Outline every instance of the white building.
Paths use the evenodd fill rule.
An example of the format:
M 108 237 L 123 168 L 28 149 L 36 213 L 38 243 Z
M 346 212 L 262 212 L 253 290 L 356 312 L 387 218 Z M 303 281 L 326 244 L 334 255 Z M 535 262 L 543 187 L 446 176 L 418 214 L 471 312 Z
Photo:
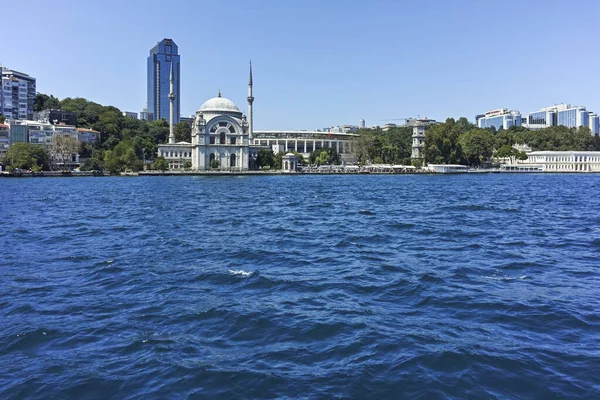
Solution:
M 477 121 L 477 126 L 480 128 L 494 128 L 497 130 L 504 129 L 508 129 L 512 126 L 521 126 L 521 116 L 520 112 L 513 110 L 509 111 L 506 107 L 486 112 L 483 116 L 478 116 Z
M 588 111 L 582 106 L 572 106 L 569 104 L 559 104 L 544 108 L 539 111 L 528 113 L 526 120 L 526 126 L 530 129 L 540 129 L 552 126 L 557 126 L 561 125 L 570 128 L 589 127 L 592 134 L 600 134 L 600 121 L 597 115 Z
M 333 148 L 340 156 L 341 161 L 345 163 L 354 163 L 356 159 L 355 155 L 357 151 L 357 141 L 360 135 L 353 133 L 338 133 L 318 131 L 296 130 L 271 130 L 267 131 L 258 131 L 254 132 L 253 144 L 262 147 L 269 147 L 273 149 L 275 153 L 280 152 L 295 152 L 299 153 L 306 159 L 315 150 L 326 148 Z
M 29 120 L 33 119 L 34 107 L 34 103 L 36 92 L 36 79 L 26 74 L 6 68 L 1 68 L 0 81 L 0 114 L 9 119 L 16 119 Z
M 528 158 L 524 160 L 517 161 L 517 164 L 539 166 L 544 172 L 600 172 L 600 151 L 535 151 L 527 154 Z

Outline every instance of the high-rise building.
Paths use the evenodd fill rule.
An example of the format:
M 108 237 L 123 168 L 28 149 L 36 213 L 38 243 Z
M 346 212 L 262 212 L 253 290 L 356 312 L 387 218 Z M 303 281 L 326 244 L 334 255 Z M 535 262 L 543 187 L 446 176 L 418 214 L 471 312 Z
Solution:
M 9 119 L 33 119 L 34 107 L 34 103 L 36 92 L 36 79 L 26 74 L 6 68 L 1 68 L 0 91 L 0 114 Z
M 588 111 L 584 106 L 572 106 L 569 104 L 558 104 L 549 107 L 543 108 L 539 111 L 529 113 L 527 116 L 527 127 L 531 129 L 539 129 L 551 126 L 564 126 L 570 128 L 578 128 L 582 126 L 590 128 L 593 134 L 598 134 L 600 128 L 597 115 Z
M 179 122 L 180 110 L 180 57 L 178 53 L 178 47 L 172 39 L 166 38 L 159 42 L 150 50 L 150 54 L 147 60 L 147 113 L 148 120 L 157 120 L 164 119 L 169 121 L 170 117 L 170 105 L 169 101 L 170 87 L 170 78 L 171 68 L 173 68 L 174 90 L 175 100 L 174 107 L 175 123 Z M 149 118 L 151 113 L 152 119 Z
M 476 123 L 479 128 L 494 128 L 497 130 L 504 129 L 508 129 L 512 126 L 521 126 L 521 114 L 517 111 L 510 111 L 505 108 L 498 109 L 487 112 L 485 114 L 476 116 Z

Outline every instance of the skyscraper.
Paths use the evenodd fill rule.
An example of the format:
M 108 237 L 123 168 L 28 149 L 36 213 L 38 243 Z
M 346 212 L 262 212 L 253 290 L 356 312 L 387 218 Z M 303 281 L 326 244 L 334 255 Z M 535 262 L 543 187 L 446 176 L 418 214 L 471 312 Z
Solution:
M 180 110 L 180 57 L 178 53 L 178 47 L 172 39 L 165 38 L 154 46 L 150 51 L 147 63 L 147 101 L 148 113 L 152 113 L 154 121 L 163 118 L 168 121 L 170 120 L 170 104 L 169 100 L 170 88 L 170 78 L 171 68 L 173 68 L 174 90 L 175 99 L 174 106 L 174 123 L 179 122 Z

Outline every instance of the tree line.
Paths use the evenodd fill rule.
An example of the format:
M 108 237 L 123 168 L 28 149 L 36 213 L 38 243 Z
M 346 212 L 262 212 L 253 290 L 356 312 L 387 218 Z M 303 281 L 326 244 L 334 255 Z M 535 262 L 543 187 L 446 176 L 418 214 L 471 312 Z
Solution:
M 456 120 L 450 117 L 443 123 L 429 126 L 426 131 L 424 147 L 424 161 L 429 164 L 459 164 L 473 166 L 489 164 L 495 158 L 513 157 L 517 159 L 525 159 L 527 154 L 512 147 L 516 144 L 526 144 L 534 151 L 600 151 L 600 140 L 598 135 L 592 135 L 588 127 L 572 128 L 556 126 L 535 130 L 513 126 L 506 130 L 501 129 L 497 131 L 492 128 L 480 129 L 463 117 Z M 397 127 L 384 131 L 380 128 L 358 130 L 359 137 L 355 155 L 359 163 L 380 163 L 409 165 L 411 161 L 412 139 L 412 127 Z

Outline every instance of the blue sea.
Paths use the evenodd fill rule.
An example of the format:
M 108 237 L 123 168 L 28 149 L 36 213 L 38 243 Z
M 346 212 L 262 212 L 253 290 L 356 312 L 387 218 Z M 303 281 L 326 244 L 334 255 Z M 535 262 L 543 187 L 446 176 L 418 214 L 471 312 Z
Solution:
M 600 175 L 504 174 L 444 175 L 30 178 L 0 179 L 0 399 L 193 399 L 212 398 L 259 399 L 592 399 L 600 397 Z

